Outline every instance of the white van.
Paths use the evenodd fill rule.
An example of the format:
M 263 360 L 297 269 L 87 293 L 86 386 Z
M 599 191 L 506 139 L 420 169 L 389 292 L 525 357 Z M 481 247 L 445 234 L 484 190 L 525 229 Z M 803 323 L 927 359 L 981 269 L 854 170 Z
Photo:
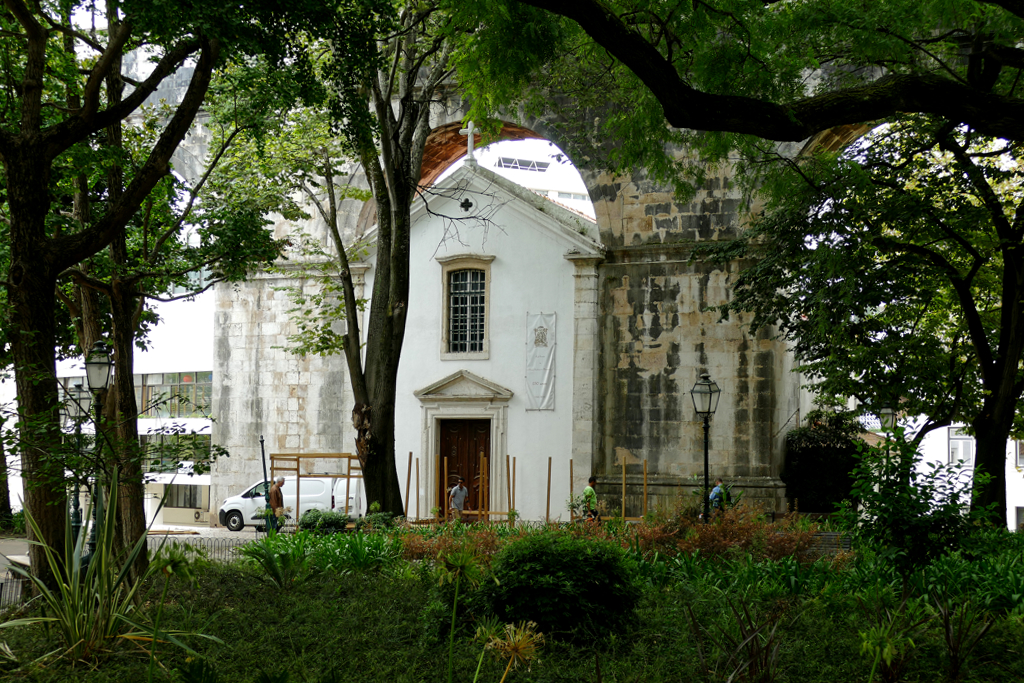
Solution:
M 303 477 L 300 485 L 301 501 L 296 502 L 296 477 L 286 477 L 282 489 L 285 507 L 289 509 L 290 521 L 295 522 L 308 510 L 317 509 L 328 511 L 346 512 L 344 501 L 347 487 L 349 492 L 348 514 L 353 517 L 362 512 L 363 490 L 362 479 L 352 478 L 350 485 L 345 478 L 335 479 L 327 477 Z M 266 505 L 265 492 L 270 484 L 260 480 L 249 487 L 241 494 L 227 498 L 219 509 L 218 522 L 232 531 L 240 531 L 247 525 L 264 526 L 263 513 Z

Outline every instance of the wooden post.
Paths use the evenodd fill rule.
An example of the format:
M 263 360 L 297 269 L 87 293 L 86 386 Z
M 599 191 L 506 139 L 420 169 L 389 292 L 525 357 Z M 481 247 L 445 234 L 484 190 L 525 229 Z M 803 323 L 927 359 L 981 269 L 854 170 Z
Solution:
M 648 478 L 647 459 L 645 458 L 643 462 L 643 517 L 647 517 L 648 497 Z
M 570 475 L 569 479 L 570 495 L 569 497 L 571 502 L 574 494 L 574 470 L 573 459 L 570 457 L 569 464 Z M 574 513 L 570 506 L 569 514 L 570 512 L 570 522 L 574 521 Z
M 449 512 L 447 506 L 448 502 L 447 485 L 448 461 L 448 457 L 445 455 L 443 462 L 443 474 L 442 472 L 443 479 L 440 480 L 441 489 L 441 493 L 443 500 L 440 506 L 443 512 L 444 520 L 447 521 Z
M 625 520 L 625 509 L 626 487 L 626 467 L 625 458 L 623 458 L 622 463 L 622 476 L 621 499 L 621 517 Z
M 512 459 L 512 507 L 515 508 L 516 492 L 516 459 L 514 456 Z
M 515 508 L 512 503 L 511 486 L 510 463 L 510 456 L 506 453 L 506 477 L 507 497 L 507 501 L 508 509 L 511 510 Z
M 351 492 L 351 466 L 352 462 L 350 458 L 346 462 L 346 484 L 345 507 L 346 516 L 350 514 L 350 509 L 349 504 Z
M 417 504 L 416 509 L 417 519 L 419 519 L 420 509 L 420 466 L 418 456 L 416 459 L 416 480 Z
M 412 452 L 409 452 L 408 468 L 407 475 L 407 482 L 405 494 L 405 505 L 404 509 L 406 520 L 408 520 L 409 512 L 409 499 L 411 478 L 412 470 L 413 456 Z
M 546 520 L 546 523 L 549 523 L 550 519 L 550 505 L 551 483 L 551 475 L 552 459 L 549 455 L 548 462 L 547 492 Z

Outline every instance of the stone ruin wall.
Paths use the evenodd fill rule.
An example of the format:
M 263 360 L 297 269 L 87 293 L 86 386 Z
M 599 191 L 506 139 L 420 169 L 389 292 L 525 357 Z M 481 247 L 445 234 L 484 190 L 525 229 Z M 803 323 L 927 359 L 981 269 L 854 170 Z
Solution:
M 264 435 L 268 472 L 271 453 L 329 453 L 354 452 L 354 438 L 350 417 L 352 398 L 343 356 L 298 356 L 288 351 L 288 336 L 298 331 L 288 312 L 294 305 L 283 288 L 304 282 L 286 271 L 278 273 L 262 273 L 242 283 L 217 285 L 216 294 L 212 412 L 216 419 L 213 430 L 215 443 L 228 449 L 231 455 L 217 460 L 212 468 L 211 505 L 216 511 L 225 497 L 235 495 L 263 476 L 259 438 Z M 351 234 L 359 220 L 362 203 L 348 200 L 341 205 L 346 233 Z M 313 459 L 302 461 L 303 473 L 341 473 L 340 463 Z M 276 238 L 292 235 L 296 225 L 280 220 L 274 226 Z M 311 220 L 298 227 L 325 240 L 322 226 Z
M 619 511 L 623 462 L 626 466 L 626 515 L 638 516 L 643 508 L 643 460 L 648 468 L 648 509 L 672 507 L 695 492 L 703 477 L 703 430 L 688 393 L 701 372 L 708 372 L 722 389 L 722 399 L 711 425 L 710 476 L 720 476 L 772 510 L 785 510 L 785 488 L 779 477 L 785 431 L 794 427 L 800 387 L 785 346 L 762 333 L 753 338 L 736 318 L 720 323 L 718 313 L 706 308 L 728 301 L 731 278 L 742 264 L 731 264 L 725 271 L 691 258 L 694 245 L 736 236 L 749 203 L 731 183 L 727 170 L 712 175 L 691 201 L 683 202 L 639 172 L 627 179 L 583 171 L 594 204 L 607 257 L 598 267 L 598 367 L 595 379 L 592 461 L 575 463 L 600 477 L 599 492 L 612 511 Z M 284 350 L 290 331 L 287 294 L 274 289 L 285 281 L 265 276 L 217 292 L 214 405 L 216 442 L 230 450 L 233 456 L 215 464 L 212 500 L 218 503 L 260 476 L 258 435 L 266 435 L 268 452 L 337 452 L 353 450 L 349 411 L 352 399 L 341 357 L 300 359 Z M 364 231 L 372 220 L 372 211 L 351 200 L 345 204 L 345 230 L 350 234 Z M 551 131 L 535 121 L 533 129 L 558 143 Z M 281 237 L 290 227 L 280 222 L 275 228 Z
M 703 484 L 703 424 L 695 413 L 689 391 L 704 371 L 722 388 L 721 400 L 710 427 L 710 479 L 719 476 L 771 510 L 785 510 L 784 485 L 779 479 L 785 433 L 798 406 L 799 384 L 784 344 L 771 340 L 768 330 L 753 337 L 735 316 L 724 322 L 712 307 L 728 301 L 732 278 L 743 264 L 731 263 L 725 271 L 691 257 L 695 245 L 736 237 L 750 203 L 731 185 L 727 169 L 712 175 L 691 201 L 677 202 L 673 194 L 638 173 L 631 178 L 588 177 L 607 257 L 600 267 L 600 355 L 597 397 L 599 431 L 592 469 L 602 483 L 599 489 L 613 511 L 621 510 L 622 465 L 626 464 L 626 516 L 639 516 L 643 508 L 643 460 L 647 460 L 648 509 L 672 507 L 698 493 L 695 486 Z

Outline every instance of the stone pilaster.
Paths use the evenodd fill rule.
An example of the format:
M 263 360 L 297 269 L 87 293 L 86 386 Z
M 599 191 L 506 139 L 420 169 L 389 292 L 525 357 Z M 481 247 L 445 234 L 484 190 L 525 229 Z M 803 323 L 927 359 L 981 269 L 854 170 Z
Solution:
M 592 471 L 594 451 L 597 445 L 597 400 L 598 372 L 598 331 L 599 299 L 597 266 L 604 258 L 593 254 L 570 253 L 564 257 L 573 263 L 575 269 L 573 363 L 572 440 L 573 476 L 573 492 L 582 492 Z

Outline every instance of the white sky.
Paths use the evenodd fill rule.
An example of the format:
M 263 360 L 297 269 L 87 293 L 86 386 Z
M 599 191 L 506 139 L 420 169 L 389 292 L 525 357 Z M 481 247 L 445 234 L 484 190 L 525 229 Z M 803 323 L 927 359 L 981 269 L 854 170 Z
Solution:
M 578 171 L 556 145 L 546 140 L 531 139 L 501 141 L 473 150 L 478 164 L 526 188 L 546 194 L 550 191 L 571 193 L 588 197 L 588 191 Z M 499 157 L 509 157 L 518 159 L 549 162 L 550 166 L 543 172 L 510 169 L 496 166 Z M 594 207 L 588 199 L 569 199 L 556 197 L 552 199 L 594 218 Z M 452 165 L 438 178 L 439 183 L 463 165 L 464 157 Z

